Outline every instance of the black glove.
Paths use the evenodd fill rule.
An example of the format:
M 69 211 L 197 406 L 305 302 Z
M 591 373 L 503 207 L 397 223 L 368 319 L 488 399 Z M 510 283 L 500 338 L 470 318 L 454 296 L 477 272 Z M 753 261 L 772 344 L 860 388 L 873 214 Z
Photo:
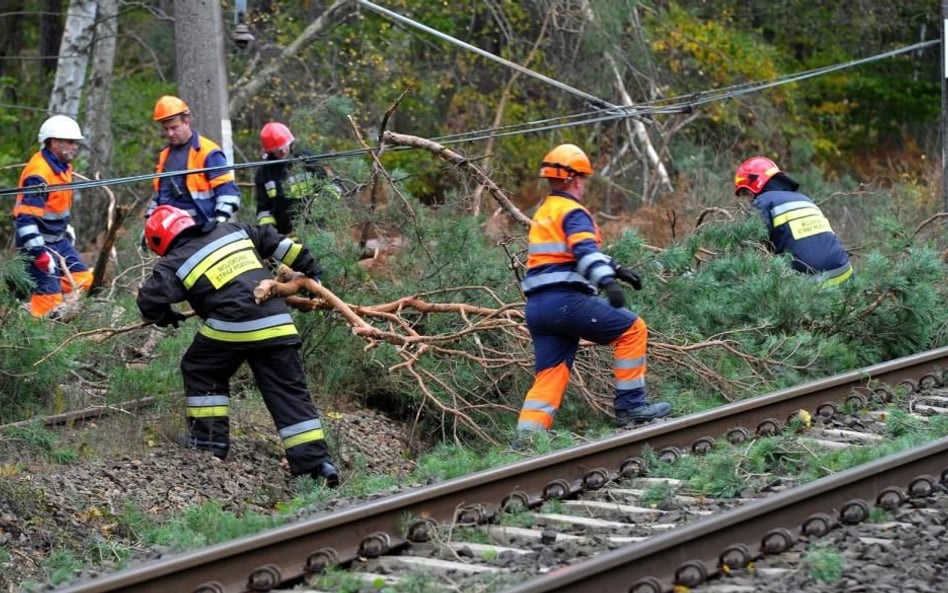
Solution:
M 625 307 L 625 295 L 623 290 L 617 282 L 612 282 L 605 287 L 605 292 L 610 305 L 615 308 L 621 308 Z
M 642 282 L 640 277 L 636 273 L 629 269 L 625 268 L 620 265 L 616 265 L 615 268 L 616 278 L 630 285 L 633 289 L 638 291 L 642 289 Z
M 317 264 L 315 264 L 302 271 L 307 277 L 319 282 L 321 277 L 322 272 L 322 268 Z
M 179 329 L 179 322 L 186 320 L 188 316 L 169 309 L 168 311 L 164 312 L 160 318 L 153 323 L 159 327 L 166 327 L 170 325 L 175 329 Z

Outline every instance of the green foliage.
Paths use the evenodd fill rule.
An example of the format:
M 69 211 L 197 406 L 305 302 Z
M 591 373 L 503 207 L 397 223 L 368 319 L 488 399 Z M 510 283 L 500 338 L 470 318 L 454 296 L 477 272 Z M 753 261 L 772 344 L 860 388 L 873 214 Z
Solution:
M 60 348 L 70 332 L 69 327 L 35 319 L 25 309 L 17 308 L 8 312 L 0 323 L 0 350 L 3 354 L 0 358 L 0 423 L 7 423 L 51 411 L 55 413 L 66 411 L 65 395 L 59 385 L 75 364 L 74 360 L 81 348 L 76 343 Z
M 14 452 L 18 455 L 27 455 L 31 452 L 35 452 L 38 456 L 43 457 L 56 464 L 65 464 L 75 462 L 78 458 L 78 453 L 73 448 L 61 446 L 58 434 L 44 427 L 41 422 L 35 421 L 24 425 L 11 425 L 4 428 L 0 435 L 0 450 L 8 450 L 7 455 L 12 457 Z
M 839 551 L 831 547 L 815 545 L 810 547 L 807 551 L 805 559 L 808 566 L 811 577 L 820 582 L 827 583 L 832 583 L 837 581 L 842 577 L 845 567 L 845 560 L 843 556 Z
M 251 535 L 280 524 L 281 519 L 249 513 L 239 517 L 232 512 L 224 510 L 219 502 L 213 501 L 199 506 L 189 507 L 181 517 L 173 517 L 170 521 L 148 530 L 142 537 L 149 545 L 166 545 L 183 550 L 205 547 L 240 537 Z
M 641 496 L 641 502 L 645 507 L 661 509 L 667 508 L 674 500 L 677 488 L 668 482 L 659 482 L 657 483 L 650 483 L 644 490 Z

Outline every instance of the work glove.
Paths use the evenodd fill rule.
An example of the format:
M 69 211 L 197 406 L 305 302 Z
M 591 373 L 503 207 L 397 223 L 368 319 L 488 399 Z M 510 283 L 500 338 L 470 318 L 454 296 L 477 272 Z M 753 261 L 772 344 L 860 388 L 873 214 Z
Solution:
M 72 245 L 75 245 L 76 239 L 76 235 L 74 227 L 68 223 L 65 232 L 65 236 Z
M 615 268 L 616 278 L 630 285 L 633 289 L 637 291 L 642 289 L 642 282 L 640 277 L 633 271 L 620 265 L 616 265 Z
M 624 291 L 618 282 L 612 282 L 605 287 L 605 292 L 610 305 L 615 308 L 624 308 L 626 303 Z
M 48 252 L 44 250 L 34 258 L 34 265 L 40 270 L 50 275 L 55 275 L 57 271 L 57 267 L 55 261 Z
M 179 322 L 186 320 L 189 317 L 173 310 L 169 309 L 161 315 L 158 320 L 154 321 L 154 324 L 159 327 L 166 327 L 170 325 L 175 329 L 179 329 Z
M 305 268 L 307 269 L 300 270 L 304 275 L 318 282 L 320 282 L 321 275 L 323 270 L 318 264 L 315 263 Z
M 217 225 L 227 220 L 227 217 L 222 215 L 218 215 L 211 219 L 210 219 L 202 225 L 202 232 L 206 233 L 210 232 L 215 229 Z

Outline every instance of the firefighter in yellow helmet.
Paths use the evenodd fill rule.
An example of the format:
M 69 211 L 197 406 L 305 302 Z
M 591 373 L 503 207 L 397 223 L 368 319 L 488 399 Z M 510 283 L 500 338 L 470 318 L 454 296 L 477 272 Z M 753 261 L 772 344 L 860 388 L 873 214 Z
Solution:
M 647 403 L 645 389 L 647 330 L 644 320 L 625 307 L 625 295 L 617 280 L 622 280 L 636 289 L 641 289 L 641 281 L 635 273 L 618 265 L 612 258 L 600 251 L 601 237 L 598 226 L 582 202 L 589 177 L 593 172 L 589 158 L 580 148 L 570 143 L 554 147 L 543 159 L 539 176 L 548 180 L 550 191 L 533 217 L 529 237 L 527 270 L 521 286 L 526 296 L 526 320 L 533 341 L 536 373 L 533 385 L 527 394 L 517 423 L 518 439 L 530 433 L 550 429 L 566 389 L 580 339 L 611 346 L 614 352 L 614 406 L 616 427 L 623 427 L 663 417 L 670 413 L 672 407 L 666 402 Z M 596 296 L 601 289 L 607 298 Z
M 168 95 L 161 97 L 154 106 L 153 119 L 161 125 L 163 134 L 168 143 L 159 153 L 156 173 L 182 171 L 182 175 L 154 178 L 152 200 L 145 214 L 146 219 L 160 205 L 170 205 L 188 212 L 198 224 L 222 222 L 231 218 L 240 206 L 240 191 L 236 185 L 233 170 L 224 168 L 202 173 L 186 174 L 190 170 L 221 167 L 228 165 L 225 155 L 216 143 L 191 128 L 191 112 L 187 104 L 179 97 Z

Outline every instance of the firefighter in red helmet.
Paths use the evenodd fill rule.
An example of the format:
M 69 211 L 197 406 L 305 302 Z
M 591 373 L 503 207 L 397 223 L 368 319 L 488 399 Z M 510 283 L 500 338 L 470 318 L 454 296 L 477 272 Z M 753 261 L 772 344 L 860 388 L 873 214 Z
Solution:
M 663 417 L 670 413 L 671 407 L 667 402 L 646 403 L 645 387 L 647 328 L 643 319 L 625 307 L 625 295 L 617 280 L 621 280 L 640 290 L 642 282 L 635 273 L 619 265 L 610 257 L 600 251 L 601 239 L 599 228 L 582 201 L 592 169 L 589 157 L 573 143 L 554 147 L 543 159 L 539 175 L 547 180 L 551 190 L 533 217 L 529 237 L 527 268 L 522 284 L 526 299 L 526 319 L 533 343 L 535 358 L 535 379 L 525 398 L 517 424 L 518 440 L 551 427 L 566 388 L 581 338 L 603 345 L 610 345 L 614 352 L 614 405 L 616 426 L 623 427 Z M 606 300 L 596 295 L 599 290 L 605 291 Z
M 279 122 L 269 122 L 262 127 L 260 134 L 261 147 L 268 162 L 258 169 L 255 175 L 255 197 L 257 205 L 257 224 L 274 224 L 280 233 L 287 234 L 292 232 L 295 218 L 305 213 L 312 222 L 320 223 L 321 200 L 337 200 L 341 197 L 342 189 L 334 178 L 333 170 L 329 166 L 316 161 L 314 152 L 296 146 L 296 139 L 287 125 Z
M 186 445 L 226 459 L 231 445 L 229 419 L 230 379 L 244 362 L 248 364 L 282 441 L 290 472 L 295 476 L 309 475 L 333 488 L 339 484 L 339 473 L 330 458 L 319 415 L 308 390 L 299 349 L 302 342 L 283 299 L 271 299 L 257 304 L 252 291 L 261 280 L 273 278 L 262 258 L 275 259 L 316 280 L 322 271 L 306 247 L 278 233 L 272 226 L 223 222 L 209 227 L 199 224 L 189 213 L 168 205 L 158 206 L 145 223 L 145 242 L 160 257 L 136 298 L 142 317 L 160 326 L 176 326 L 184 318 L 171 305 L 186 300 L 204 322 L 180 363 L 184 384 L 189 433 Z
M 812 275 L 823 286 L 833 286 L 843 283 L 852 276 L 853 270 L 846 251 L 821 210 L 808 196 L 798 191 L 799 184 L 782 171 L 774 161 L 761 155 L 747 159 L 737 167 L 734 179 L 735 195 L 749 199 L 753 208 L 758 211 L 768 229 L 770 245 L 774 253 L 789 253 L 792 257 L 792 267 L 800 272 Z

